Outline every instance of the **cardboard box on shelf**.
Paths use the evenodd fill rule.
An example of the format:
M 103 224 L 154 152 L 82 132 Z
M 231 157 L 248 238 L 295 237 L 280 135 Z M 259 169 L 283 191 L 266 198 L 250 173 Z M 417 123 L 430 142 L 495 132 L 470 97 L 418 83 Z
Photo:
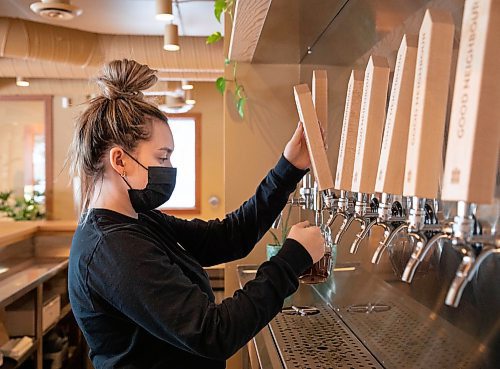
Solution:
M 29 301 L 19 305 L 14 303 L 8 306 L 5 311 L 5 319 L 4 323 L 8 332 L 11 337 L 22 336 L 35 336 L 35 316 L 34 305 L 32 301 Z M 45 301 L 42 310 L 42 328 L 44 331 L 57 320 L 60 315 L 61 309 L 61 300 L 60 295 L 55 295 Z

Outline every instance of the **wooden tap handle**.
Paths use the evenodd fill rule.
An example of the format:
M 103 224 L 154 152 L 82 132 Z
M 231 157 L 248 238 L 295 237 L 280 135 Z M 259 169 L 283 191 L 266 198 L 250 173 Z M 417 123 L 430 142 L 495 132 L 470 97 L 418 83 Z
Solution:
M 335 182 L 335 188 L 340 190 L 351 191 L 352 178 L 356 146 L 360 109 L 363 91 L 364 71 L 352 70 L 348 84 L 341 137 L 340 141 L 336 175 Z
M 500 2 L 496 0 L 468 1 L 465 4 L 460 45 L 458 57 L 450 125 L 449 129 L 442 195 L 443 200 L 463 201 L 477 203 L 491 203 L 494 199 L 500 141 L 500 70 L 499 66 L 500 52 Z
M 352 182 L 352 192 L 374 193 L 378 166 L 379 157 L 384 124 L 390 69 L 386 58 L 378 56 L 371 56 L 365 71 L 363 93 L 358 130 L 356 149 Z
M 327 157 L 322 135 L 315 108 L 313 102 L 311 93 L 307 84 L 294 86 L 294 92 L 296 104 L 300 120 L 303 123 L 307 147 L 311 161 L 312 170 L 320 191 L 333 188 L 333 180 Z
M 327 74 L 326 70 L 313 70 L 312 87 L 312 96 L 314 105 L 318 119 L 326 137 L 328 125 L 328 83 Z
M 413 94 L 406 160 L 403 194 L 407 196 L 415 196 L 423 198 L 436 198 L 438 194 L 438 188 L 442 170 L 442 155 L 451 63 L 454 32 L 454 26 L 451 14 L 443 10 L 427 9 L 420 29 L 418 47 Z
M 382 142 L 375 187 L 376 192 L 395 194 L 402 194 L 407 146 L 412 96 L 417 52 L 418 36 L 414 35 L 404 35 L 398 53 L 395 68 L 387 114 Z

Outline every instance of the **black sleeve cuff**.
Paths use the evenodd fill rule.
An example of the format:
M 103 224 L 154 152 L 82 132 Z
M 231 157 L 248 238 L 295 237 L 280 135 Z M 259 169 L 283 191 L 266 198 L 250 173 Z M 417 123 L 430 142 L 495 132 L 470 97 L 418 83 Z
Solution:
M 304 273 L 308 268 L 312 267 L 313 263 L 310 255 L 304 247 L 297 241 L 293 239 L 287 238 L 284 243 L 282 247 L 278 253 L 275 257 L 277 257 L 285 261 L 292 268 L 296 275 L 298 277 Z
M 274 169 L 275 174 L 281 179 L 287 182 L 289 181 L 294 183 L 295 185 L 310 169 L 303 170 L 296 167 L 292 164 L 285 158 L 283 154 L 282 154 L 279 160 Z

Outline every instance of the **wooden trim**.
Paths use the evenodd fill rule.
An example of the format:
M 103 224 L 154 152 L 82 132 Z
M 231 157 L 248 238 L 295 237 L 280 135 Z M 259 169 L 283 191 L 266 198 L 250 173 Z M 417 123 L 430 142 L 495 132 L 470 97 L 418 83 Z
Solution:
M 242 0 L 237 0 L 235 6 L 233 27 L 232 28 L 228 57 L 230 60 L 242 62 L 251 62 L 253 58 L 269 9 L 271 4 L 271 0 L 256 0 L 252 1 Z
M 202 166 L 201 161 L 201 148 L 202 144 L 201 137 L 202 137 L 201 130 L 202 130 L 201 123 L 201 113 L 183 113 L 179 114 L 167 114 L 167 118 L 179 119 L 193 119 L 195 122 L 195 206 L 192 208 L 169 208 L 167 207 L 160 210 L 171 215 L 182 214 L 201 214 L 201 176 L 202 178 L 201 170 Z
M 43 101 L 45 105 L 45 151 L 45 175 L 46 179 L 45 196 L 46 219 L 50 220 L 52 218 L 53 206 L 53 127 L 53 95 L 0 95 L 0 101 Z

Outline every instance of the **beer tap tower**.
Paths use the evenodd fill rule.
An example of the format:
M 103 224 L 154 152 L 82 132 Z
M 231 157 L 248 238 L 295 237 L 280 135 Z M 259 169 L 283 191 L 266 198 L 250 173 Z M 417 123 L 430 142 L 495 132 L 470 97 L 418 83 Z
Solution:
M 404 35 L 398 52 L 387 114 L 382 142 L 375 186 L 375 192 L 381 193 L 381 200 L 378 207 L 378 217 L 372 221 L 357 234 L 350 248 L 350 253 L 356 253 L 360 243 L 369 233 L 370 229 L 374 226 L 381 226 L 384 230 L 384 242 L 396 225 L 404 221 L 401 197 L 403 190 L 403 183 L 407 145 L 413 86 L 414 80 L 418 38 L 416 35 Z M 397 195 L 399 200 L 396 200 Z
M 403 195 L 411 198 L 411 206 L 406 222 L 395 228 L 379 246 L 373 255 L 372 262 L 378 263 L 385 249 L 402 230 L 409 230 L 408 236 L 418 244 L 425 244 L 427 239 L 423 232 L 427 230 L 433 230 L 436 225 L 425 225 L 425 212 L 426 199 L 437 199 L 442 167 L 442 152 L 446 117 L 446 113 L 454 31 L 452 15 L 445 11 L 434 9 L 427 9 L 419 34 L 417 57 L 413 90 L 403 189 Z
M 345 217 L 339 231 L 333 242 L 338 245 L 343 235 L 353 222 L 360 222 L 362 230 L 366 227 L 368 219 L 377 215 L 368 211 L 368 202 L 375 191 L 375 183 L 385 116 L 385 111 L 390 69 L 386 59 L 379 56 L 370 56 L 364 75 L 363 90 L 354 158 L 352 180 L 349 191 L 357 193 L 357 198 L 355 203 L 354 212 L 350 217 Z
M 477 1 L 467 0 L 465 4 L 461 39 L 457 67 L 443 183 L 442 200 L 449 201 L 457 201 L 457 214 L 451 224 L 444 224 L 439 233 L 427 243 L 421 243 L 417 245 L 405 269 L 402 280 L 411 282 L 418 266 L 432 247 L 441 239 L 452 241 L 447 243 L 463 255 L 462 260 L 447 294 L 445 303 L 454 307 L 458 306 L 464 288 L 472 279 L 483 261 L 492 255 L 500 253 L 500 239 L 494 235 L 487 236 L 474 234 L 474 222 L 473 213 L 477 204 L 487 204 L 494 201 L 495 184 L 497 172 L 497 159 L 500 147 L 500 111 L 496 106 L 500 100 L 500 73 L 497 63 L 500 52 L 500 2 L 493 0 L 485 0 Z

